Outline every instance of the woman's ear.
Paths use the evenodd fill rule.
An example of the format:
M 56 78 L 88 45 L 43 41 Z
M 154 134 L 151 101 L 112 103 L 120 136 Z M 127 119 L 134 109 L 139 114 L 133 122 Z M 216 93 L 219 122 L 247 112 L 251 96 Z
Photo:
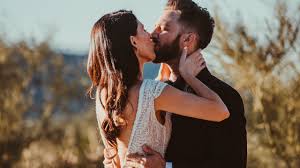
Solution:
M 136 37 L 134 36 L 130 36 L 130 41 L 133 47 L 134 45 L 135 49 L 137 44 L 136 43 Z

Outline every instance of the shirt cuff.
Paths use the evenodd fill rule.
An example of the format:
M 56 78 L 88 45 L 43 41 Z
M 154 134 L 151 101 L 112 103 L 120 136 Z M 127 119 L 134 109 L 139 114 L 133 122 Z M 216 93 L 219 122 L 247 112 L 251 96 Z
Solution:
M 172 168 L 172 162 L 166 162 L 166 168 Z

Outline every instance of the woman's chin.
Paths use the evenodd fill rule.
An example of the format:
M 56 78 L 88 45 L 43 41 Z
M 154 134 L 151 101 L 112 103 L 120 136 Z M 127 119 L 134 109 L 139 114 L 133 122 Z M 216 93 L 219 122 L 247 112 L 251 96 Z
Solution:
M 154 53 L 153 54 L 149 54 L 149 57 L 147 58 L 147 62 L 153 62 L 151 61 L 155 60 L 156 56 Z
M 150 59 L 147 59 L 146 63 L 147 61 L 147 63 L 151 62 L 156 58 L 148 58 Z

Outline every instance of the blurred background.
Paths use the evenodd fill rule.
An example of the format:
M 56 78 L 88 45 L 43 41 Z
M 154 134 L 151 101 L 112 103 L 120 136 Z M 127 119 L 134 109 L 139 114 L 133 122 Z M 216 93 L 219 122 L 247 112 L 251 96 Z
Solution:
M 105 13 L 120 9 L 128 9 L 133 11 L 150 32 L 163 9 L 166 0 L 109 0 L 72 1 L 68 0 L 54 0 L 50 1 L 32 0 L 23 1 L 13 0 L 0 0 L 0 167 L 6 168 L 17 167 L 31 168 L 48 167 L 102 167 L 103 153 L 103 148 L 98 131 L 95 115 L 94 100 L 89 99 L 86 92 L 90 84 L 85 67 L 89 43 L 89 36 L 92 25 Z M 246 110 L 248 138 L 248 168 L 300 168 L 300 40 L 299 36 L 300 20 L 300 0 L 221 0 L 194 0 L 201 6 L 208 8 L 216 20 L 216 27 L 212 43 L 204 52 L 210 70 L 217 76 L 236 88 L 243 97 Z M 159 65 L 148 64 L 145 68 L 145 78 L 152 78 L 156 76 Z

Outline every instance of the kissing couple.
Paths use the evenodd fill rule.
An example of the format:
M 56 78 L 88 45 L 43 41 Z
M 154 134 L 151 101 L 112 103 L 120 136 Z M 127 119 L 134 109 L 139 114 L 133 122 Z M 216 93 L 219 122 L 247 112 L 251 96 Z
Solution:
M 191 0 L 168 0 L 165 8 L 154 29 L 151 34 L 145 30 L 143 25 L 131 11 L 121 10 L 106 14 L 99 19 L 92 28 L 89 54 L 87 64 L 87 69 L 92 85 L 89 90 L 90 96 L 95 95 L 96 105 L 96 115 L 100 132 L 104 146 L 104 166 L 108 168 L 133 167 L 140 168 L 144 167 L 157 168 L 171 167 L 176 168 L 246 168 L 247 154 L 246 121 L 244 114 L 244 106 L 241 97 L 237 91 L 227 84 L 214 76 L 209 72 L 202 54 L 202 49 L 206 48 L 212 39 L 215 22 L 207 10 Z M 143 79 L 143 67 L 146 62 L 162 63 L 156 80 Z

